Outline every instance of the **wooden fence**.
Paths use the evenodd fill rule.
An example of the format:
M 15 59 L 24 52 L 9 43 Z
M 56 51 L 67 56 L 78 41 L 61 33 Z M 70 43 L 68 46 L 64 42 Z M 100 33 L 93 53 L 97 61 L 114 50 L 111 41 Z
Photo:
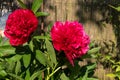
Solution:
M 100 24 L 101 19 L 102 21 L 104 17 L 102 16 L 101 11 L 96 9 L 95 11 L 93 7 L 91 4 L 93 4 L 89 1 L 93 1 L 91 0 L 87 0 L 89 2 L 85 2 L 86 0 L 63 0 L 65 1 L 61 0 L 44 0 L 44 7 L 43 5 L 44 9 L 43 10 L 51 14 L 46 18 L 45 22 L 46 21 L 48 23 L 58 21 L 67 21 L 65 20 L 72 21 L 77 21 L 81 22 L 84 26 L 86 31 L 89 35 L 92 41 L 93 40 L 111 40 L 115 41 L 115 36 L 113 31 L 112 26 L 111 24 L 103 23 L 105 22 L 101 23 Z M 91 9 L 93 8 L 93 10 Z

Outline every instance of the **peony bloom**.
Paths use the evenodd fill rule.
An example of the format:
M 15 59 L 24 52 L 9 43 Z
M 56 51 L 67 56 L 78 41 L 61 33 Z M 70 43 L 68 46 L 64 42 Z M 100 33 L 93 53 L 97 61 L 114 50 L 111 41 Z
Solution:
M 10 14 L 6 22 L 5 30 L 4 33 L 6 37 L 10 39 L 10 44 L 14 46 L 22 45 L 23 43 L 27 42 L 30 35 L 32 33 L 36 30 L 38 23 L 38 21 L 36 17 L 32 11 L 27 9 L 20 9 L 16 10 L 12 13 Z
M 64 51 L 65 54 L 70 63 L 74 66 L 74 61 L 72 61 L 76 58 L 78 58 L 84 55 L 88 51 L 89 47 L 90 40 L 89 37 L 85 32 L 83 28 L 82 24 L 79 23 L 75 21 L 76 22 L 70 22 L 68 21 L 64 23 L 57 21 L 59 22 L 56 22 L 53 26 L 51 30 L 51 35 L 54 48 L 59 51 Z

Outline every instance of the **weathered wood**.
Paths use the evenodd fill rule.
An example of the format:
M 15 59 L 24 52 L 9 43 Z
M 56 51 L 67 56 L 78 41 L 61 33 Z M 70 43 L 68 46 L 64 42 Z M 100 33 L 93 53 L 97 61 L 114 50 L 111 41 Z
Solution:
M 86 4 L 84 1 L 85 0 L 79 0 L 79 4 L 77 0 L 63 0 L 65 1 L 59 0 L 46 0 L 46 2 L 44 10 L 45 11 L 51 14 L 46 18 L 46 22 L 48 23 L 52 22 L 54 23 L 56 21 L 67 21 L 65 20 L 72 21 L 77 21 L 81 22 L 84 26 L 86 31 L 89 35 L 92 41 L 93 40 L 110 40 L 114 41 L 116 40 L 115 37 L 112 26 L 111 24 L 103 23 L 98 23 L 100 24 L 96 23 L 101 20 L 102 20 L 103 17 L 99 10 L 95 11 L 91 10 L 88 10 L 91 8 L 87 8 L 90 6 L 86 7 L 87 2 Z

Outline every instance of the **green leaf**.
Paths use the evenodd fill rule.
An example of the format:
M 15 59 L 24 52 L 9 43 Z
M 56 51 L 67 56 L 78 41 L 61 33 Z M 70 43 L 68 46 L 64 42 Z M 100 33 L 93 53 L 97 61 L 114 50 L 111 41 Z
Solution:
M 25 80 L 30 80 L 30 72 L 28 68 L 26 72 Z
M 36 58 L 39 62 L 45 66 L 46 64 L 46 58 L 44 54 L 44 53 L 39 50 L 36 50 Z
M 0 46 L 0 57 L 4 57 L 12 55 L 16 54 L 15 53 L 15 48 L 11 47 L 13 46 L 7 45 L 2 45 L 4 46 Z
M 20 61 L 17 61 L 15 69 L 15 74 L 17 75 L 21 68 L 21 64 Z
M 92 63 L 88 65 L 87 64 L 87 68 L 88 72 L 90 70 L 92 70 L 96 68 L 96 63 Z
M 60 77 L 61 80 L 71 80 L 64 74 L 66 73 L 62 73 Z
M 43 70 L 38 71 L 33 74 L 30 78 L 30 80 L 36 80 L 34 79 L 40 75 L 42 75 L 42 72 L 47 69 L 43 69 Z
M 49 67 L 53 67 L 53 64 L 50 60 L 46 59 L 46 63 Z
M 8 61 L 7 65 L 6 66 L 8 72 L 13 72 L 11 71 L 15 70 L 15 66 L 16 66 L 14 61 Z
M 87 80 L 88 74 L 88 70 L 86 70 L 86 72 L 82 79 L 83 80 Z
M 1 45 L 3 46 L 7 45 L 10 45 L 9 40 L 7 39 L 2 39 Z
M 43 1 L 44 0 L 34 0 L 32 6 L 32 10 L 35 14 L 37 12 L 41 5 Z
M 29 44 L 29 47 L 33 53 L 34 47 L 33 40 L 31 40 Z
M 96 63 L 89 63 L 89 64 L 82 67 L 81 68 L 80 73 L 81 73 L 79 77 L 80 79 L 81 80 L 87 80 L 88 76 L 91 77 L 93 76 L 94 70 L 96 67 Z
M 16 49 L 10 45 L 2 45 L 4 46 L 0 46 L 0 49 Z
M 119 12 L 120 12 L 120 6 L 116 7 L 115 7 L 111 5 L 108 6 L 114 9 Z
M 0 45 L 3 39 L 0 35 Z
M 80 74 L 81 76 L 80 72 L 82 72 L 81 69 L 80 65 L 77 63 L 80 61 L 75 60 L 74 63 L 75 66 L 74 67 L 72 66 L 68 66 L 68 69 L 70 69 L 70 75 L 69 73 L 70 78 L 69 76 L 70 80 L 73 80 L 77 78 L 77 76 L 78 78 Z
M 112 73 L 105 75 L 112 78 L 116 77 L 116 75 Z
M 117 66 L 116 71 L 116 72 L 120 71 L 120 66 Z
M 75 80 L 82 80 L 82 77 L 78 78 Z
M 49 53 L 50 58 L 51 62 L 55 64 L 56 66 L 57 63 L 55 51 L 52 44 L 49 40 L 46 39 L 45 43 L 46 43 L 47 52 Z
M 19 61 L 22 57 L 22 55 L 16 55 L 10 58 L 8 58 L 8 61 L 15 62 Z
M 88 51 L 88 54 L 94 54 L 98 52 L 99 52 L 99 51 L 101 47 L 96 47 L 98 48 L 94 48 Z
M 46 12 L 36 12 L 36 14 L 35 14 L 37 17 L 42 16 L 46 16 L 50 15 Z
M 120 65 L 120 62 L 117 62 L 115 63 Z
M 31 59 L 31 54 L 24 54 L 23 57 L 23 62 L 25 67 L 27 68 L 29 66 Z
M 27 9 L 26 5 L 20 0 L 16 0 L 18 1 L 20 6 L 25 9 Z
M 38 40 L 41 39 L 47 39 L 47 37 L 45 36 L 34 36 L 33 38 Z
M 90 48 L 94 46 L 94 42 L 92 42 L 89 44 Z
M 120 77 L 120 71 L 116 72 L 115 71 L 115 75 L 118 77 Z
M 3 70 L 1 70 L 0 73 L 0 77 L 4 77 L 8 74 Z
M 39 75 L 38 78 L 38 80 L 43 80 L 43 75 Z
M 18 80 L 25 80 L 20 77 L 12 73 L 8 73 L 8 75 Z
M 48 28 L 48 32 L 50 32 L 51 29 L 53 24 L 51 23 L 50 23 L 47 28 Z
M 87 80 L 98 80 L 100 79 L 94 78 L 87 78 Z

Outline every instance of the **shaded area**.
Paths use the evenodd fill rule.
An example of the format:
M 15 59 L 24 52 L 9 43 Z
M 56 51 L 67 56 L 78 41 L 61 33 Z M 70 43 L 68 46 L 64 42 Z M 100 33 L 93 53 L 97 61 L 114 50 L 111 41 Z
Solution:
M 88 21 L 94 22 L 94 23 L 98 25 L 99 30 L 101 30 L 104 26 L 101 24 L 105 23 L 112 24 L 116 38 L 117 38 L 117 46 L 119 46 L 120 44 L 120 21 L 119 16 L 120 18 L 120 12 L 118 12 L 109 6 L 110 5 L 115 6 L 119 6 L 120 4 L 120 0 L 85 0 L 81 1 L 83 0 L 78 0 L 79 9 L 78 10 L 76 14 L 76 16 L 80 17 L 79 18 L 79 21 L 84 23 Z M 96 14 L 99 14 L 97 17 Z M 81 16 L 78 15 L 82 14 L 81 15 Z
M 100 62 L 102 62 L 103 66 L 107 68 L 114 64 L 112 64 L 106 60 L 104 60 L 103 59 L 105 59 L 106 55 L 110 55 L 112 59 L 118 62 L 120 61 L 120 12 L 116 10 L 109 6 L 113 6 L 116 7 L 120 6 L 120 0 L 77 0 L 79 7 L 77 13 L 76 11 L 76 16 L 80 17 L 79 18 L 79 21 L 85 23 L 89 21 L 96 24 L 98 26 L 96 26 L 101 33 L 101 35 L 105 26 L 102 24 L 108 24 L 113 25 L 108 27 L 108 30 L 109 30 L 110 27 L 112 27 L 116 40 L 115 42 L 112 40 L 108 40 L 110 41 L 102 40 L 101 38 L 101 41 L 95 40 L 95 42 L 94 42 L 97 46 L 101 46 L 102 47 L 101 50 L 102 55 L 100 56 L 101 58 L 100 57 Z M 109 34 L 112 32 L 110 31 L 106 31 L 109 32 L 106 34 L 111 35 L 108 37 L 112 37 L 113 35 Z M 103 62 L 101 61 L 103 60 L 104 61 Z M 93 30 L 94 32 L 94 29 Z

